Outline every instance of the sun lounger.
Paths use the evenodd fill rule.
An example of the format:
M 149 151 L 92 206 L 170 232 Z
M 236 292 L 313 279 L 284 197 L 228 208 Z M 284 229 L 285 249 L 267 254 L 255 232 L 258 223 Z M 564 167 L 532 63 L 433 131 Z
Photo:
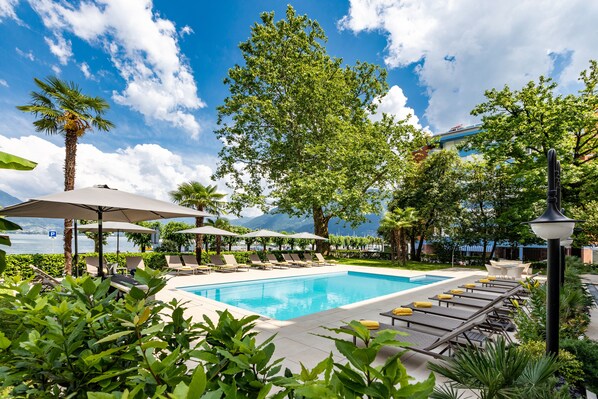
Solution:
M 334 260 L 326 260 L 321 253 L 316 253 L 314 254 L 316 258 L 316 259 L 322 263 L 322 264 L 331 266 L 337 264 L 338 262 Z
M 185 266 L 178 255 L 165 255 L 167 265 L 167 269 L 168 269 L 178 274 L 185 272 L 193 274 L 195 273 L 195 269 L 191 266 Z
M 249 269 L 249 265 L 237 263 L 235 256 L 231 254 L 225 254 L 221 256 L 223 256 L 224 260 L 227 265 L 236 266 L 238 271 L 239 270 L 246 271 Z
M 306 252 L 303 256 L 306 262 L 313 266 L 326 266 L 326 263 L 325 263 L 313 258 L 311 254 Z
M 212 270 L 212 268 L 206 265 L 202 265 L 198 264 L 195 255 L 182 255 L 181 257 L 185 265 L 185 266 L 192 267 L 195 273 L 195 271 L 209 274 Z
M 223 261 L 220 255 L 212 254 L 214 255 L 210 255 L 210 260 L 212 265 L 214 265 L 215 270 L 219 272 L 234 272 L 238 271 L 238 267 L 237 266 L 228 264 Z
M 439 297 L 437 296 L 429 297 L 429 299 L 438 301 L 439 305 L 444 304 L 448 307 L 450 305 L 458 305 L 471 308 L 477 309 L 482 308 L 487 305 L 488 301 L 476 299 L 464 298 L 453 296 L 453 298 L 449 299 Z
M 131 277 L 130 276 L 116 275 L 110 276 L 110 285 L 119 291 L 117 297 L 121 297 L 130 292 L 133 287 L 135 287 L 147 293 L 150 288 L 146 285 L 140 283 Z M 153 296 L 147 299 L 154 299 Z
M 141 270 L 145 269 L 144 259 L 140 256 L 127 256 L 125 259 L 126 268 L 128 272 L 130 275 L 134 275 L 136 270 L 140 269 Z
M 291 265 L 284 261 L 282 262 L 277 260 L 276 256 L 274 254 L 268 253 L 266 256 L 267 260 L 271 263 L 274 268 L 284 269 L 288 269 Z
M 311 263 L 300 259 L 299 255 L 297 254 L 289 254 L 291 258 L 295 263 L 296 264 L 302 267 L 311 267 L 312 265 Z
M 249 260 L 251 264 L 252 267 L 254 267 L 266 270 L 271 270 L 273 266 L 273 264 L 269 262 L 263 262 L 260 258 L 258 254 L 250 254 L 249 256 Z
M 97 276 L 99 268 L 99 256 L 85 256 L 86 269 L 87 273 L 93 276 Z M 115 274 L 116 264 L 109 265 L 105 258 L 103 258 L 103 265 L 104 275 Z
M 414 303 L 407 304 L 401 307 L 412 309 L 413 312 L 417 312 L 425 314 L 438 315 L 445 316 L 461 320 L 466 320 L 472 317 L 475 313 L 475 311 L 450 308 L 435 305 L 428 307 L 423 308 L 414 306 Z M 380 314 L 392 318 L 396 316 L 392 311 L 380 313 Z
M 54 277 L 50 275 L 41 269 L 35 266 L 30 264 L 29 267 L 33 270 L 34 274 L 33 282 L 41 284 L 44 290 L 52 289 L 57 286 L 60 285 L 60 281 Z

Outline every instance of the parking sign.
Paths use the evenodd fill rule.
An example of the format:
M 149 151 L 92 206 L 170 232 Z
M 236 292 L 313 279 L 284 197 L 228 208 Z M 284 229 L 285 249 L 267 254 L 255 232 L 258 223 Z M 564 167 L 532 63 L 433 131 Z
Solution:
M 57 237 L 57 232 L 53 230 L 50 230 L 49 233 L 49 238 L 53 238 L 52 239 Z

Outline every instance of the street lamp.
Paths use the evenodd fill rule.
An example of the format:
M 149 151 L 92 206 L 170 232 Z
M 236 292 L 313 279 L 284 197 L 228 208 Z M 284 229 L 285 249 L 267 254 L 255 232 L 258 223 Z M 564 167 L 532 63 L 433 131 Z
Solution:
M 546 349 L 547 354 L 558 355 L 559 345 L 559 306 L 561 271 L 561 256 L 560 241 L 570 237 L 578 220 L 573 220 L 563 215 L 559 209 L 560 175 L 560 168 L 557 164 L 555 149 L 550 149 L 547 154 L 548 162 L 548 178 L 547 209 L 542 215 L 529 223 L 532 229 L 537 236 L 548 241 L 547 282 Z

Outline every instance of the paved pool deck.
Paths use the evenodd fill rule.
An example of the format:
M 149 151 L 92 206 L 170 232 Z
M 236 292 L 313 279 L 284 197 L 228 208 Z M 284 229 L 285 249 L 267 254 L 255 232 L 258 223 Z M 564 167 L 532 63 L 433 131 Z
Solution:
M 343 265 L 321 267 L 262 270 L 251 270 L 244 272 L 173 276 L 168 280 L 167 287 L 159 293 L 158 299 L 168 301 L 174 298 L 186 301 L 186 317 L 192 316 L 195 321 L 202 321 L 204 315 L 216 321 L 218 317 L 216 311 L 226 309 L 237 318 L 255 313 L 186 292 L 176 288 L 196 285 L 213 284 L 272 278 L 322 274 L 343 271 L 354 271 L 406 277 L 420 276 L 425 274 L 450 277 L 451 279 L 380 297 L 285 321 L 274 320 L 263 316 L 257 321 L 258 340 L 262 341 L 275 334 L 274 343 L 276 347 L 274 359 L 284 358 L 283 367 L 287 367 L 294 372 L 299 372 L 301 363 L 310 369 L 332 352 L 336 361 L 344 362 L 344 357 L 338 353 L 332 340 L 320 337 L 313 334 L 335 335 L 321 327 L 338 327 L 352 320 L 369 319 L 390 322 L 388 318 L 382 317 L 380 313 L 417 300 L 425 300 L 429 297 L 468 282 L 472 282 L 485 275 L 483 271 L 458 271 L 440 270 L 427 272 L 402 270 L 387 268 L 377 268 Z M 429 374 L 427 364 L 434 359 L 425 355 L 409 352 L 401 358 L 410 375 L 419 380 L 425 379 Z M 380 355 L 380 363 L 389 355 L 397 352 L 396 348 L 384 348 Z

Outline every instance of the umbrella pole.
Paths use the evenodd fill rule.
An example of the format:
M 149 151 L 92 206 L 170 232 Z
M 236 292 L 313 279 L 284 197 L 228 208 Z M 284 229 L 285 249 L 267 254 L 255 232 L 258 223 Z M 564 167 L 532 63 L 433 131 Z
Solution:
M 98 209 L 98 228 L 99 250 L 99 264 L 98 277 L 102 278 L 104 277 L 103 268 L 103 242 L 102 238 L 103 230 L 102 222 L 103 216 L 103 212 L 100 207 L 100 209 Z
M 121 231 L 117 230 L 117 242 L 116 259 L 117 266 L 118 268 L 119 256 L 119 234 L 120 232 Z
M 78 243 L 77 232 L 78 234 L 77 227 L 77 219 L 74 219 L 74 242 L 75 252 L 74 259 L 75 269 L 75 273 L 76 277 L 79 277 L 78 264 Z

